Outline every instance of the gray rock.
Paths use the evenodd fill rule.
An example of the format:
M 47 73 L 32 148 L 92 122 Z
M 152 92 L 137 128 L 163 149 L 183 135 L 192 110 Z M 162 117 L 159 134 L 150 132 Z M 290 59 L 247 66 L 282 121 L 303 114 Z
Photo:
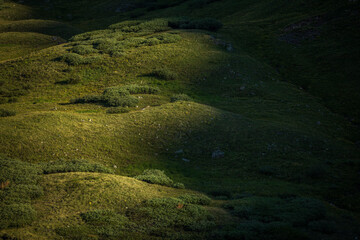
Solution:
M 220 150 L 216 150 L 212 153 L 212 157 L 213 159 L 222 158 L 226 155 L 225 154 L 223 151 Z
M 185 158 L 182 158 L 182 160 L 186 162 L 190 162 L 190 160 Z
M 177 151 L 176 150 L 175 154 L 183 154 L 184 153 L 183 149 L 181 149 Z

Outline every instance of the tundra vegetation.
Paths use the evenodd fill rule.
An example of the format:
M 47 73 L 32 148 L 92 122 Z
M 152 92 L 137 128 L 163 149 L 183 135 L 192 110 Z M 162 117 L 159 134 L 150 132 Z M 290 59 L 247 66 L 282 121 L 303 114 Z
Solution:
M 360 153 L 359 149 L 360 97 L 359 73 L 360 39 L 359 1 L 311 0 L 288 1 L 250 0 L 133 0 L 78 0 L 24 1 L 0 0 L 0 239 L 238 239 L 255 240 L 308 239 L 353 240 L 359 238 L 360 196 Z

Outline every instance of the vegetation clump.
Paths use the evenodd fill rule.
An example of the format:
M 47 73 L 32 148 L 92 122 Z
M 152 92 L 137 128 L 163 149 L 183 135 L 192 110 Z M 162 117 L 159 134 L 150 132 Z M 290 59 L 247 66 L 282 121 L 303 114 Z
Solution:
M 71 52 L 82 55 L 85 55 L 93 53 L 97 53 L 98 51 L 95 49 L 94 49 L 92 45 L 77 45 L 73 47 L 70 50 Z
M 60 160 L 53 162 L 49 162 L 41 164 L 42 169 L 44 174 L 58 173 L 73 172 L 90 172 L 109 173 L 113 173 L 113 170 L 106 167 L 101 164 L 97 163 L 91 163 L 87 161 L 83 160 L 74 160 L 70 161 Z
M 32 223 L 36 218 L 36 212 L 32 207 L 30 204 L 10 204 L 8 205 L 0 205 L 0 229 L 4 229 L 10 227 L 21 227 Z
M 60 56 L 60 60 L 65 62 L 69 65 L 76 66 L 84 64 L 90 64 L 95 62 L 99 60 L 100 58 L 96 56 L 86 57 L 76 53 L 71 52 L 64 54 L 61 58 Z
M 139 100 L 135 97 L 130 94 L 157 94 L 160 90 L 156 87 L 152 87 L 152 86 L 132 84 L 132 85 L 119 86 L 113 87 L 108 88 L 103 91 L 102 95 L 90 95 L 70 100 L 70 103 L 76 104 L 81 103 L 93 103 L 102 104 L 109 107 L 135 107 Z M 108 110 L 111 112 L 112 110 Z M 122 110 L 117 110 L 120 111 Z
M 31 205 L 31 200 L 43 195 L 43 189 L 38 183 L 41 171 L 39 166 L 8 158 L 4 156 L 0 156 L 0 229 L 11 227 L 20 227 L 29 224 L 36 219 L 36 212 Z
M 16 114 L 16 112 L 11 110 L 1 109 L 0 110 L 0 117 L 4 117 L 15 116 Z
M 183 188 L 185 188 L 181 186 L 183 185 L 179 183 L 174 183 L 173 180 L 168 177 L 163 171 L 156 169 L 145 169 L 143 173 L 137 176 L 135 176 L 135 179 L 143 181 L 148 183 L 161 185 L 170 187 Z
M 178 77 L 178 75 L 174 72 L 168 69 L 164 68 L 160 68 L 155 70 L 149 75 L 156 77 L 163 80 L 176 80 Z
M 211 201 L 211 199 L 205 195 L 201 194 L 185 194 L 178 197 L 178 198 L 182 200 L 186 203 L 200 205 L 209 205 Z

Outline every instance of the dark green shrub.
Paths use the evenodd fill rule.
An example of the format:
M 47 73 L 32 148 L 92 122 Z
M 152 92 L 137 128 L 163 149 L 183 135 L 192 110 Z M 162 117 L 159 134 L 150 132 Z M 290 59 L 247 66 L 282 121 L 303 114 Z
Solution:
M 2 229 L 10 227 L 22 227 L 22 226 L 30 224 L 35 220 L 36 216 L 36 211 L 28 204 L 13 204 L 9 205 L 0 205 L 0 228 Z
M 40 168 L 36 165 L 8 158 L 0 155 L 0 183 L 4 182 L 9 181 L 11 187 L 11 184 L 37 184 L 39 177 L 40 172 L 41 174 L 41 168 Z
M 60 59 L 60 60 L 65 62 L 70 65 L 75 66 L 85 64 L 90 64 L 94 62 L 99 61 L 101 58 L 99 56 L 85 57 L 76 53 L 65 53 Z
M 159 45 L 160 44 L 175 43 L 181 40 L 181 36 L 180 36 L 176 34 L 163 33 L 163 34 L 154 35 L 146 40 L 157 39 L 159 41 Z
M 182 18 L 181 18 L 169 21 L 169 26 L 173 28 L 188 29 L 202 29 L 212 31 L 216 31 L 220 29 L 223 25 L 222 23 L 217 20 L 212 18 L 196 19 Z
M 80 98 L 72 99 L 71 98 L 70 103 L 74 104 L 78 104 L 93 103 L 101 103 L 103 99 L 102 96 L 96 95 L 88 95 Z
M 155 20 L 145 21 L 128 21 L 115 24 L 109 26 L 110 29 L 114 29 L 119 30 L 126 33 L 144 33 L 149 34 L 157 32 L 166 31 L 170 29 L 168 25 L 168 21 L 164 19 L 153 19 Z
M 135 97 L 130 95 L 121 96 L 108 95 L 104 96 L 103 95 L 103 100 L 107 106 L 114 107 L 135 107 L 139 100 Z
M 4 117 L 15 116 L 16 114 L 16 112 L 11 110 L 1 109 L 0 110 L 0 117 Z
M 70 49 L 70 51 L 77 54 L 84 55 L 88 54 L 95 53 L 98 51 L 91 46 L 93 45 L 77 45 L 75 46 L 74 47 Z
M 18 184 L 11 187 L 7 190 L 7 199 L 12 199 L 10 200 L 16 199 L 20 200 L 16 202 L 20 202 L 24 201 L 26 202 L 31 199 L 35 199 L 43 195 L 43 189 L 41 186 L 32 184 Z
M 149 183 L 162 185 L 171 187 L 173 184 L 173 180 L 170 179 L 163 171 L 155 169 L 147 169 L 140 175 L 136 176 L 135 179 L 147 182 Z
M 125 96 L 130 95 L 130 94 L 129 90 L 128 90 L 123 87 L 112 87 L 105 89 L 103 93 L 103 95 L 106 99 L 107 96 Z
M 78 54 L 74 53 L 68 53 L 64 54 L 61 58 L 61 60 L 65 62 L 70 65 L 78 65 L 83 64 L 85 60 L 84 57 Z
M 129 91 L 130 94 L 155 94 L 159 92 L 160 92 L 159 88 L 155 87 L 153 87 L 145 85 L 141 85 L 131 84 L 133 85 L 128 85 L 121 87 L 124 89 L 128 91 Z
M 177 182 L 175 183 L 174 183 L 172 187 L 174 188 L 181 189 L 185 189 L 185 185 L 182 183 Z
M 163 69 L 157 69 L 153 71 L 150 75 L 156 77 L 160 79 L 167 80 L 174 80 L 178 78 L 177 74 L 174 72 L 170 70 L 162 68 Z
M 110 87 L 112 88 L 107 88 L 103 93 L 102 99 L 107 106 L 116 107 L 134 107 L 138 103 L 138 99 L 130 95 L 130 92 L 126 89 L 122 87 Z
M 91 163 L 87 161 L 83 160 L 74 160 L 70 161 L 60 160 L 59 161 L 53 162 L 49 162 L 41 164 L 42 169 L 44 174 L 58 173 L 71 172 L 92 172 L 109 173 L 113 173 L 113 170 L 102 165 L 97 163 Z
M 176 94 L 172 96 L 170 100 L 171 102 L 184 101 L 190 101 L 192 100 L 188 95 L 184 94 Z
M 113 107 L 115 108 L 111 108 L 106 111 L 106 113 L 111 114 L 115 114 L 128 113 L 130 110 L 128 108 L 120 107 Z
M 201 194 L 185 194 L 178 197 L 178 198 L 182 200 L 186 203 L 200 205 L 209 205 L 211 201 L 211 199 L 205 195 Z

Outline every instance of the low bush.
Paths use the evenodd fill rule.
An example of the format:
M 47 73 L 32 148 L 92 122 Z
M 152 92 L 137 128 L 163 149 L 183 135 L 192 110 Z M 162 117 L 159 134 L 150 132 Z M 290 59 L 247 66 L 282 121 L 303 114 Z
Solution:
M 103 100 L 107 106 L 112 107 L 135 107 L 139 100 L 135 97 L 130 95 L 121 96 L 108 95 L 104 96 L 103 95 Z
M 98 52 L 96 49 L 94 49 L 92 45 L 77 45 L 70 49 L 71 52 L 82 55 L 85 55 Z
M 3 156 L 0 155 L 0 183 L 8 181 L 10 182 L 10 186 L 13 184 L 37 184 L 37 183 L 39 179 L 39 175 L 41 172 L 41 168 L 40 168 L 36 165 L 20 161 L 20 160 L 11 159 L 7 157 Z
M 107 88 L 103 93 L 102 98 L 104 102 L 107 106 L 116 107 L 134 107 L 138 103 L 138 99 L 135 97 L 130 95 L 130 91 L 123 87 L 110 87 L 112 88 Z
M 201 194 L 185 194 L 178 197 L 178 198 L 182 200 L 186 203 L 200 205 L 209 205 L 211 201 L 211 199 L 205 195 Z
M 78 104 L 93 103 L 101 103 L 103 99 L 102 96 L 96 95 L 89 95 L 79 98 L 72 99 L 71 98 L 70 103 L 74 104 Z
M 174 80 L 178 78 L 178 75 L 174 72 L 170 70 L 163 68 L 159 69 L 157 69 L 153 71 L 150 75 L 156 77 L 160 79 L 167 80 Z
M 161 34 L 155 35 L 147 39 L 147 40 L 156 39 L 159 41 L 159 45 L 160 44 L 175 43 L 181 40 L 181 36 L 177 35 L 178 34 L 163 33 Z
M 127 113 L 131 111 L 127 108 L 121 107 L 114 107 L 109 109 L 105 112 L 107 113 L 110 114 L 116 114 Z
M 172 185 L 173 187 L 173 180 L 170 179 L 163 171 L 156 169 L 147 169 L 141 174 L 135 177 L 135 179 L 147 182 L 149 183 L 162 185 L 171 187 Z
M 0 229 L 2 229 L 10 227 L 21 227 L 25 225 L 31 224 L 36 218 L 36 211 L 28 204 L 11 204 L 9 205 L 0 205 Z
M 85 57 L 76 53 L 67 53 L 60 57 L 60 60 L 65 62 L 69 65 L 75 66 L 85 64 L 90 64 L 94 62 L 99 61 L 101 58 L 98 56 Z
M 127 90 L 131 94 L 155 94 L 160 92 L 159 88 L 146 85 L 139 85 L 133 84 L 131 85 L 127 85 L 122 87 L 122 88 Z
M 4 117 L 15 116 L 16 114 L 16 112 L 12 110 L 0 109 L 0 117 Z
M 188 95 L 184 94 L 176 94 L 172 96 L 170 100 L 171 102 L 184 101 L 190 101 L 192 100 Z
M 175 183 L 174 183 L 172 187 L 174 188 L 181 189 L 185 189 L 185 185 L 182 183 L 177 182 Z
M 164 31 L 166 31 L 170 29 L 168 25 L 168 21 L 165 19 L 153 19 L 155 20 L 145 21 L 127 21 L 115 24 L 114 24 L 108 27 L 111 29 L 115 29 L 126 33 L 144 33 L 149 34 Z
M 41 166 L 42 169 L 44 174 L 58 173 L 71 172 L 90 172 L 109 173 L 113 173 L 113 170 L 102 165 L 97 163 L 91 163 L 87 161 L 83 160 L 74 160 L 70 161 L 60 160 L 59 161 L 43 163 Z

